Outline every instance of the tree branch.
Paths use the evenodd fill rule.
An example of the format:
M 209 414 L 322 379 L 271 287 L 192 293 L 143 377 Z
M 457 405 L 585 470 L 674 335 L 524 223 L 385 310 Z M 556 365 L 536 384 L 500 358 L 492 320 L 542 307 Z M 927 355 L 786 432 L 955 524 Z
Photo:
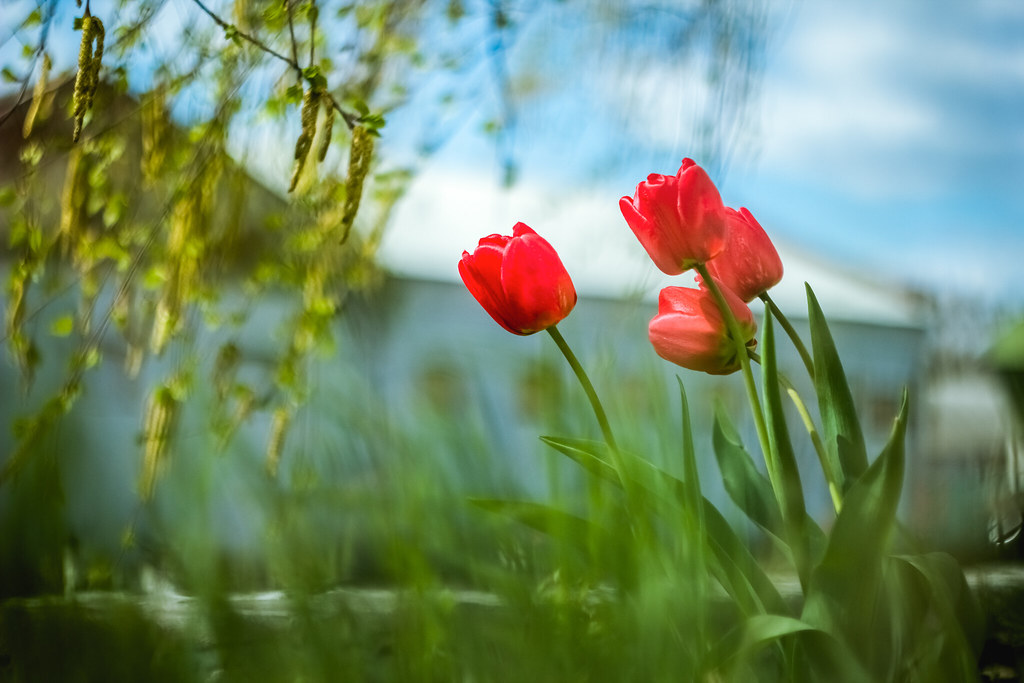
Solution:
M 265 52 L 288 64 L 291 68 L 297 72 L 300 78 L 303 78 L 302 68 L 297 61 L 290 58 L 278 52 L 257 38 L 240 30 L 233 25 L 226 22 L 213 12 L 200 0 L 192 0 L 196 5 L 216 23 L 223 29 L 227 31 L 231 31 L 239 37 Z
M 315 36 L 316 22 L 318 15 L 318 9 L 315 0 L 310 0 L 310 7 L 309 11 L 310 21 L 310 65 L 315 64 Z
M 289 65 L 297 74 L 300 79 L 305 78 L 303 71 L 297 60 L 288 57 L 278 52 L 257 38 L 236 28 L 222 19 L 208 8 L 201 0 L 193 0 L 194 3 L 222 29 L 231 31 L 236 35 L 259 49 Z M 343 109 L 331 93 L 324 91 L 332 106 L 342 117 L 350 131 L 360 122 L 360 117 Z
M 298 62 L 298 51 L 294 28 L 292 4 L 292 0 L 284 0 L 286 8 L 293 60 L 297 64 Z

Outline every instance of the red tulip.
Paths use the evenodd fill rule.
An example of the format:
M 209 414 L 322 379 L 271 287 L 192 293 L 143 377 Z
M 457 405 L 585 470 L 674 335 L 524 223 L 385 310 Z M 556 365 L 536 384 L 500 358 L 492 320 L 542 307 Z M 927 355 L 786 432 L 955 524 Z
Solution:
M 724 251 L 706 264 L 709 274 L 719 283 L 730 289 L 745 302 L 749 302 L 778 283 L 783 276 L 783 266 L 778 254 L 770 239 L 757 221 L 745 207 L 738 211 L 726 207 L 728 238 Z
M 659 356 L 683 367 L 712 374 L 729 374 L 739 369 L 741 365 L 724 319 L 711 292 L 702 284 L 699 288 L 667 287 L 661 290 L 659 301 L 659 313 L 650 321 L 649 338 Z M 756 323 L 750 310 L 734 293 L 722 286 L 722 293 L 738 322 L 747 346 L 755 345 Z
M 704 170 L 691 159 L 685 158 L 676 176 L 653 174 L 638 185 L 633 198 L 621 197 L 619 204 L 624 218 L 658 268 L 670 275 L 677 275 L 691 268 L 696 264 L 710 261 L 724 249 L 726 232 L 724 207 L 718 191 Z
M 494 234 L 481 238 L 473 254 L 464 251 L 459 266 L 460 275 L 471 293 L 492 318 L 508 331 L 520 335 L 529 335 L 555 325 L 571 312 L 577 300 L 577 295 L 570 277 L 553 247 L 524 223 L 519 222 L 514 227 L 512 237 Z

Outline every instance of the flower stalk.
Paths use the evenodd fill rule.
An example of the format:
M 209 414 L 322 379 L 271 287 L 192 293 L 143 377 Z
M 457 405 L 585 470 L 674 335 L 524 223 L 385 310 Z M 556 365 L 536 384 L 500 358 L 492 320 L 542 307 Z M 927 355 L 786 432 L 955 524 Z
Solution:
M 758 438 L 766 463 L 770 479 L 777 496 L 781 497 L 781 484 L 778 473 L 778 465 L 771 448 L 765 418 L 750 365 L 748 350 L 738 323 L 721 290 L 706 268 L 705 264 L 700 263 L 694 267 L 712 294 L 726 323 L 729 335 L 735 345 Z
M 570 347 L 561 334 L 556 325 L 552 325 L 547 331 L 569 364 L 588 398 L 604 438 L 609 447 L 614 454 L 616 461 L 619 459 L 617 453 L 618 447 L 604 408 L 586 372 Z M 621 479 L 623 474 L 616 462 L 616 469 Z

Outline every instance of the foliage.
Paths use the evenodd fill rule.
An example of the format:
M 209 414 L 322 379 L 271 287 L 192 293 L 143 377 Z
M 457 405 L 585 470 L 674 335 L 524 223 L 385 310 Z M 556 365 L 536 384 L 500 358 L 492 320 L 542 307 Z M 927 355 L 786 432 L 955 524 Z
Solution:
M 748 551 L 744 542 L 711 503 L 701 497 L 696 468 L 689 464 L 681 479 L 612 444 L 561 437 L 541 437 L 544 442 L 583 467 L 590 477 L 612 485 L 609 492 L 591 499 L 585 515 L 569 517 L 557 507 L 498 500 L 477 501 L 477 505 L 503 514 L 552 537 L 553 543 L 574 549 L 578 563 L 558 566 L 559 581 L 614 587 L 620 601 L 643 603 L 654 586 L 689 605 L 666 625 L 673 650 L 684 653 L 672 675 L 694 680 L 970 680 L 976 678 L 981 624 L 978 605 L 954 559 L 944 553 L 915 553 L 913 541 L 898 527 L 896 514 L 904 473 L 904 439 L 909 408 L 905 394 L 888 443 L 872 464 L 861 469 L 855 458 L 837 459 L 846 484 L 832 529 L 826 534 L 806 512 L 779 391 L 787 383 L 776 370 L 773 316 L 768 309 L 762 341 L 762 396 L 773 457 L 768 478 L 759 472 L 724 411 L 717 412 L 713 443 L 728 493 L 739 509 L 771 539 L 786 568 L 799 579 L 799 595 L 784 594 Z M 818 394 L 833 458 L 843 442 L 860 443 L 853 405 L 843 389 L 847 382 L 813 292 L 807 288 L 815 375 L 828 378 L 838 386 Z M 686 398 L 680 382 L 684 427 L 680 453 L 684 464 L 694 461 Z
M 357 78 L 343 78 L 331 59 L 337 38 L 314 2 L 292 2 L 261 8 L 237 2 L 227 20 L 197 1 L 193 18 L 176 33 L 168 28 L 163 3 L 86 4 L 73 26 L 82 36 L 75 70 L 52 77 L 50 55 L 64 15 L 56 3 L 43 3 L 21 22 L 27 38 L 34 31 L 38 41 L 25 56 L 26 84 L 37 61 L 42 64 L 30 102 L 13 101 L 3 118 L 22 122 L 20 167 L 5 169 L 3 219 L 13 265 L 7 283 L 6 338 L 22 372 L 22 392 L 30 394 L 47 345 L 34 336 L 32 321 L 62 287 L 72 287 L 81 294 L 76 309 L 60 312 L 50 331 L 75 343 L 65 380 L 45 409 L 23 417 L 15 452 L 3 465 L 0 482 L 16 474 L 41 444 L 39 440 L 75 405 L 84 374 L 101 361 L 112 343 L 123 345 L 128 373 L 135 376 L 171 353 L 175 359 L 165 379 L 152 387 L 143 420 L 141 494 L 151 496 L 180 405 L 192 395 L 197 373 L 212 372 L 241 347 L 229 340 L 212 356 L 191 345 L 204 329 L 240 329 L 251 314 L 226 301 L 225 294 L 240 287 L 253 300 L 281 290 L 297 294 L 288 342 L 280 352 L 275 385 L 258 387 L 225 377 L 225 401 L 240 396 L 264 396 L 259 403 L 247 399 L 236 405 L 237 419 L 224 423 L 224 440 L 256 411 L 269 411 L 276 425 L 267 443 L 267 467 L 274 471 L 289 421 L 304 400 L 303 369 L 311 352 L 333 348 L 332 322 L 350 299 L 378 282 L 374 256 L 387 216 L 408 174 L 385 169 L 373 179 L 374 137 L 385 123 L 383 114 L 364 103 L 376 100 L 392 107 L 382 75 L 386 70 L 396 83 L 407 77 L 414 42 L 396 50 L 395 40 L 414 35 L 423 10 L 420 2 L 398 1 L 363 5 L 343 34 L 356 41 Z M 298 100 L 304 98 L 289 199 L 265 191 L 236 160 L 256 104 L 266 130 L 288 129 Z M 143 37 L 156 31 L 190 59 L 161 61 L 161 50 Z M 371 194 L 372 208 L 357 239 L 348 241 L 364 193 Z M 348 143 L 350 153 L 327 156 L 332 141 Z M 275 82 L 257 93 L 249 84 L 269 77 Z M 315 137 L 315 166 L 304 162 Z M 57 182 L 63 186 L 58 196 L 45 191 Z M 346 123 L 341 131 L 332 124 L 336 115 Z

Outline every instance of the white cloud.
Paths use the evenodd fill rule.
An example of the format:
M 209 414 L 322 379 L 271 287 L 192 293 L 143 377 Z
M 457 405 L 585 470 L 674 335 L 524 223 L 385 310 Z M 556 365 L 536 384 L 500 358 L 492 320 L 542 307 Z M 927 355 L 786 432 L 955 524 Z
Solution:
M 997 109 L 1012 110 L 1021 103 L 1017 94 L 1024 91 L 1024 46 L 989 40 L 982 28 L 995 17 L 976 18 L 968 9 L 960 9 L 965 23 L 977 22 L 958 31 L 951 27 L 959 17 L 944 17 L 931 21 L 927 13 L 940 11 L 926 6 L 908 14 L 886 4 L 870 7 L 831 4 L 806 6 L 791 35 L 783 42 L 775 66 L 769 70 L 765 85 L 764 144 L 760 166 L 841 188 L 863 198 L 880 199 L 933 196 L 943 193 L 954 174 L 953 168 L 972 155 L 988 154 L 990 159 L 1024 152 L 1018 127 Z

